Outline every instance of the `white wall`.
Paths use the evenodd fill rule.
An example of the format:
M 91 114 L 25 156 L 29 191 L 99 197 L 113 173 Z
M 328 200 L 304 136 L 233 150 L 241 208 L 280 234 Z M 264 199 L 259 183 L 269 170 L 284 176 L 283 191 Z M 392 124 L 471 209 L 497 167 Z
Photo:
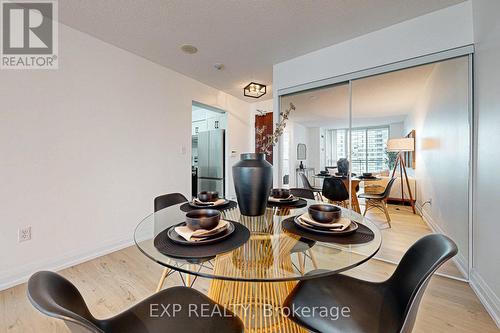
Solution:
M 473 0 L 474 35 L 476 43 L 476 49 L 474 61 L 475 79 L 475 106 L 477 133 L 477 165 L 475 181 L 474 220 L 474 228 L 473 232 L 474 242 L 473 270 L 471 276 L 472 285 L 483 301 L 500 328 L 500 220 L 497 213 L 500 202 L 500 178 L 496 177 L 500 168 L 500 154 L 499 150 L 500 134 L 500 22 L 498 14 L 500 13 L 500 0 Z
M 273 86 L 273 91 L 340 75 L 391 63 L 474 43 L 473 42 L 471 7 L 471 2 L 465 2 L 460 4 L 437 11 L 370 33 L 278 64 L 274 65 Z M 278 96 L 275 92 L 274 96 Z
M 231 147 L 238 152 L 250 150 L 250 129 L 252 124 L 249 104 L 203 84 L 65 26 L 61 25 L 59 30 L 60 60 L 59 70 L 0 71 L 0 99 L 2 103 L 0 114 L 0 203 L 0 289 L 21 281 L 35 270 L 45 268 L 55 269 L 130 244 L 134 228 L 140 220 L 152 211 L 153 197 L 164 193 L 177 191 L 190 194 L 191 100 L 219 107 L 229 112 L 228 136 Z M 18 228 L 32 225 L 32 241 L 17 243 Z
M 468 268 L 468 238 L 469 232 L 468 219 L 469 215 L 468 204 L 469 155 L 468 98 L 468 57 L 461 57 L 436 64 L 417 100 L 414 112 L 408 116 L 405 125 L 405 134 L 415 128 L 416 134 L 416 166 L 414 173 L 417 185 L 417 206 L 421 206 L 425 201 L 432 200 L 432 205 L 425 205 L 422 210 L 422 214 L 435 230 L 451 237 L 457 244 L 459 251 L 457 258 L 461 268 L 466 272 Z

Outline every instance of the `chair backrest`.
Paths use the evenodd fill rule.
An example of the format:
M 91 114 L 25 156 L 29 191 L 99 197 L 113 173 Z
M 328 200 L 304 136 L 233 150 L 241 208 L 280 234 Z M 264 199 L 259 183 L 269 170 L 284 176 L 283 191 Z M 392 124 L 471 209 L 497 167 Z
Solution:
M 154 200 L 154 212 L 156 212 L 162 209 L 188 201 L 186 197 L 180 193 L 170 193 L 160 196 L 156 197 Z
M 393 303 L 398 307 L 397 311 L 401 314 L 398 324 L 401 328 L 399 332 L 404 333 L 409 333 L 412 331 L 420 302 L 429 281 L 433 273 L 445 262 L 457 254 L 458 250 L 456 244 L 449 238 L 440 234 L 433 234 L 424 237 L 417 241 L 404 255 L 394 273 L 385 283 L 388 287 L 393 297 Z
M 32 275 L 28 281 L 27 294 L 29 299 L 33 306 L 45 315 L 59 319 L 64 320 L 68 327 L 72 332 L 91 333 L 105 333 L 96 325 L 97 321 L 91 314 L 85 303 L 83 298 L 75 286 L 70 282 L 61 276 L 53 272 L 45 271 L 41 271 Z
M 293 196 L 306 199 L 310 199 L 314 200 L 315 198 L 314 193 L 312 190 L 303 188 L 293 188 L 289 190 L 291 191 L 290 192 Z
M 312 190 L 313 188 L 308 179 L 306 175 L 302 172 L 300 172 L 299 175 L 301 179 L 303 188 Z
M 344 201 L 349 199 L 349 194 L 347 189 L 342 179 L 343 178 L 332 177 L 328 177 L 324 179 L 322 191 L 322 195 L 328 199 L 332 201 Z
M 397 178 L 391 178 L 387 184 L 385 189 L 383 193 L 383 199 L 385 199 L 389 196 L 394 183 L 395 182 Z
M 339 174 L 348 176 L 347 175 L 349 174 L 349 163 L 348 159 L 344 158 L 340 158 L 337 162 L 337 170 Z

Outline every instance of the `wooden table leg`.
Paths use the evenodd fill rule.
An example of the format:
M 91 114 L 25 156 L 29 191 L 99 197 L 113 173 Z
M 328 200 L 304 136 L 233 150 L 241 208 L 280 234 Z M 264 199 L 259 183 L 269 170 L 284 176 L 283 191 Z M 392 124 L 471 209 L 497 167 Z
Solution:
M 294 271 L 290 251 L 297 241 L 292 238 L 285 238 L 273 241 L 272 236 L 266 236 L 252 235 L 251 239 L 241 248 L 232 253 L 219 255 L 214 260 L 214 275 L 240 277 L 258 278 L 264 281 L 260 282 L 233 281 L 223 280 L 211 280 L 208 296 L 215 301 L 232 311 L 243 321 L 245 328 L 245 333 L 306 333 L 307 331 L 282 314 L 282 306 L 285 300 L 297 283 L 296 281 L 278 282 L 265 282 L 266 277 L 279 277 L 273 267 L 277 261 L 281 262 L 279 271 L 288 272 Z

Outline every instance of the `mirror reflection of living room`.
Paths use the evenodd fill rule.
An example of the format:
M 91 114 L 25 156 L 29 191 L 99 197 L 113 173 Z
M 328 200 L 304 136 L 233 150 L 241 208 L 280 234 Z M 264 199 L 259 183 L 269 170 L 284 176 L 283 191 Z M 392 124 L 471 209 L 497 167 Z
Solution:
M 282 108 L 293 102 L 297 110 L 291 113 L 281 151 L 281 180 L 284 185 L 293 188 L 310 187 L 323 200 L 347 206 L 364 214 L 384 230 L 384 243 L 377 257 L 390 262 L 398 263 L 404 253 L 414 241 L 426 234 L 437 232 L 445 233 L 457 241 L 459 252 L 457 259 L 440 269 L 439 273 L 460 278 L 468 277 L 469 230 L 468 193 L 470 139 L 469 134 L 469 96 L 468 59 L 463 57 L 367 77 L 344 83 L 285 96 L 281 101 Z M 341 197 L 331 191 L 332 178 L 342 178 L 348 195 Z

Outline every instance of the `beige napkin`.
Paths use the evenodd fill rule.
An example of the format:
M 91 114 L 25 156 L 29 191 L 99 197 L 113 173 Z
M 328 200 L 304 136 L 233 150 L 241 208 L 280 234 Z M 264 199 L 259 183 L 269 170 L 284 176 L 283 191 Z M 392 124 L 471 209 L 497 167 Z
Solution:
M 305 224 L 309 226 L 327 228 L 331 229 L 335 229 L 337 231 L 342 231 L 349 227 L 351 223 L 351 220 L 347 218 L 343 217 L 338 220 L 334 223 L 324 224 L 326 223 L 321 223 L 317 222 L 310 217 L 308 213 L 303 213 L 299 218 L 299 222 L 303 224 Z
M 220 220 L 218 225 L 213 229 L 209 230 L 201 229 L 194 231 L 190 229 L 186 226 L 179 226 L 174 229 L 181 237 L 188 241 L 199 241 L 204 239 L 216 233 L 216 231 L 220 231 L 228 226 L 229 222 L 224 220 Z
M 201 201 L 197 198 L 194 198 L 193 201 L 194 204 L 202 205 L 207 207 L 220 205 L 224 203 L 225 203 L 226 200 L 223 198 L 221 198 L 217 200 L 214 202 L 205 202 Z
M 268 201 L 274 202 L 278 202 L 289 201 L 294 198 L 293 195 L 291 195 L 287 198 L 275 198 L 271 196 L 268 199 Z

